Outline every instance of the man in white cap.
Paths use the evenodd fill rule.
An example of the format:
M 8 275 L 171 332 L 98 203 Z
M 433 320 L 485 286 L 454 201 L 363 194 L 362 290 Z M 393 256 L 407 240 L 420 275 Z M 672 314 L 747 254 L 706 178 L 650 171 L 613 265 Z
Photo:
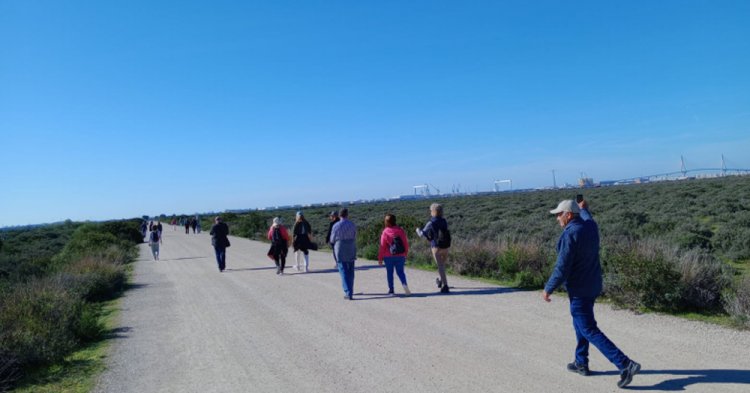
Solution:
M 542 293 L 542 298 L 547 302 L 551 301 L 550 294 L 561 285 L 565 285 L 568 293 L 572 318 L 577 340 L 574 362 L 567 365 L 567 370 L 586 376 L 590 374 L 588 365 L 589 343 L 593 344 L 611 362 L 620 370 L 620 381 L 616 384 L 621 388 L 627 386 L 641 369 L 641 365 L 630 359 L 610 341 L 598 327 L 594 316 L 594 304 L 602 289 L 602 273 L 599 255 L 600 242 L 598 226 L 588 211 L 586 201 L 582 200 L 578 204 L 572 200 L 565 200 L 549 213 L 555 214 L 559 224 L 564 230 L 558 241 L 557 248 L 558 257 L 553 271 Z

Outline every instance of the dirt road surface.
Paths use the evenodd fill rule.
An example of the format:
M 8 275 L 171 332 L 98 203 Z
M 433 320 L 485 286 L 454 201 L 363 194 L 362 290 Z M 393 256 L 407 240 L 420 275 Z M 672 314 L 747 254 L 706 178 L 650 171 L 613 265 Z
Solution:
M 357 261 L 354 301 L 344 300 L 339 276 L 330 253 L 311 252 L 311 273 L 298 273 L 288 267 L 285 276 L 277 276 L 272 262 L 266 256 L 268 244 L 230 237 L 226 272 L 219 273 L 208 233 L 186 235 L 183 230 L 166 227 L 160 261 L 153 261 L 147 245 L 141 245 L 141 258 L 136 262 L 133 288 L 126 293 L 122 303 L 123 310 L 106 370 L 96 386 L 95 392 L 431 392 L 614 392 L 619 375 L 612 365 L 592 346 L 590 366 L 595 375 L 585 377 L 566 371 L 565 365 L 573 359 L 575 340 L 566 297 L 555 294 L 552 303 L 542 302 L 539 291 L 520 291 L 450 276 L 451 295 L 436 294 L 435 273 L 406 269 L 412 297 L 402 297 L 400 285 L 396 285 L 397 296 L 387 296 L 385 270 L 372 261 Z M 750 392 L 750 333 L 659 315 L 640 315 L 599 304 L 595 307 L 600 327 L 625 353 L 644 366 L 628 388 L 634 390 L 708 392 Z

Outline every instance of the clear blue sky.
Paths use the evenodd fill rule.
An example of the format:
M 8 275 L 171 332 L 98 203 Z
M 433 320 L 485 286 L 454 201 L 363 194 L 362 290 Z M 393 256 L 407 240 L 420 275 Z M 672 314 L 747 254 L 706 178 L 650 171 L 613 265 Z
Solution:
M 512 179 L 514 188 L 551 187 L 554 168 L 558 184 L 575 183 L 581 171 L 599 181 L 679 170 L 681 154 L 689 167 L 718 167 L 723 153 L 732 167 L 750 168 L 750 1 L 244 1 L 66 1 L 2 0 L 0 4 L 0 226 L 72 220 L 94 220 L 385 197 L 413 193 L 412 186 L 427 182 L 447 191 L 459 183 L 463 191 L 490 190 L 494 179 Z

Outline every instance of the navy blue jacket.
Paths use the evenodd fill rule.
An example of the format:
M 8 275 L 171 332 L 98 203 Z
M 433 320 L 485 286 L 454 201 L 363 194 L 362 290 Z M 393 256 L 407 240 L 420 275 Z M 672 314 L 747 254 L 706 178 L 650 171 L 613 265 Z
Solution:
M 545 286 L 545 291 L 550 294 L 561 285 L 565 285 L 570 298 L 596 298 L 602 292 L 602 272 L 599 254 L 600 242 L 598 226 L 591 215 L 586 209 L 582 209 L 579 217 L 572 220 L 567 224 L 557 243 L 557 261 L 551 276 Z
M 425 238 L 430 241 L 431 248 L 437 248 L 438 233 L 441 229 L 445 231 L 448 229 L 447 221 L 442 217 L 433 216 L 425 225 L 422 231 Z

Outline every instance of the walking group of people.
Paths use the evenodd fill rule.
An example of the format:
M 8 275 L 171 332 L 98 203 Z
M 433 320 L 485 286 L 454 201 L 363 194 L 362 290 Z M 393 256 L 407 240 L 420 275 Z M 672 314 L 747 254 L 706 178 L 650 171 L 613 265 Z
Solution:
M 200 219 L 197 215 L 196 217 L 192 217 L 188 218 L 186 217 L 180 218 L 179 224 L 185 228 L 185 233 L 188 234 L 190 233 L 190 229 L 192 228 L 192 233 L 197 234 L 201 233 L 201 228 Z
M 349 209 L 345 208 L 340 211 L 333 211 L 329 214 L 330 222 L 325 242 L 333 247 L 333 257 L 341 277 L 344 297 L 351 300 L 354 294 L 354 277 L 356 254 L 356 226 L 348 219 Z M 409 244 L 405 231 L 397 225 L 396 216 L 389 213 L 384 218 L 385 228 L 381 235 L 378 259 L 380 266 L 385 265 L 388 285 L 388 294 L 394 294 L 394 270 L 398 277 L 407 296 L 411 294 L 405 274 L 404 267 L 409 248 Z M 439 233 L 448 233 L 447 222 L 442 217 L 442 205 L 434 204 L 431 208 L 433 219 L 422 229 L 418 229 L 418 234 L 433 242 L 436 258 L 441 276 L 438 281 L 441 292 L 449 292 L 445 270 L 448 244 L 438 244 Z M 302 212 L 297 212 L 293 232 L 292 243 L 295 255 L 296 270 L 307 272 L 309 268 L 309 249 L 316 249 L 317 245 L 312 241 L 311 228 Z M 272 242 L 268 255 L 276 263 L 276 275 L 283 275 L 290 241 L 289 234 L 280 217 L 275 217 L 266 237 Z M 304 266 L 300 263 L 304 258 Z
M 594 304 L 602 290 L 602 273 L 599 252 L 600 243 L 598 226 L 589 212 L 587 201 L 562 200 L 552 211 L 563 230 L 556 247 L 558 255 L 554 269 L 542 293 L 543 301 L 550 302 L 552 293 L 561 286 L 565 286 L 568 294 L 576 341 L 573 362 L 567 364 L 567 370 L 585 376 L 591 375 L 588 363 L 590 343 L 621 371 L 617 386 L 622 388 L 630 384 L 633 378 L 641 369 L 641 365 L 628 357 L 598 328 L 594 315 Z M 356 225 L 349 220 L 349 212 L 346 207 L 337 212 L 330 212 L 330 223 L 325 242 L 333 247 L 333 257 L 340 275 L 345 299 L 352 300 L 354 293 L 354 277 L 356 254 Z M 296 269 L 308 271 L 309 267 L 308 251 L 312 246 L 311 228 L 301 212 L 297 211 L 292 240 L 280 217 L 275 217 L 267 235 L 272 244 L 268 254 L 275 262 L 277 275 L 283 275 L 290 239 L 294 248 Z M 396 215 L 388 213 L 384 219 L 385 227 L 381 235 L 378 259 L 380 266 L 385 265 L 389 294 L 394 294 L 394 271 L 399 279 L 405 295 L 411 294 L 403 267 L 410 248 L 405 230 L 397 225 Z M 423 227 L 415 229 L 418 235 L 430 242 L 431 251 L 438 268 L 439 277 L 435 280 L 441 293 L 450 293 L 446 272 L 446 267 L 451 238 L 447 222 L 443 216 L 443 206 L 434 202 L 430 207 L 431 218 Z M 218 216 L 211 232 L 220 272 L 225 268 L 228 227 Z M 304 268 L 300 263 L 304 258 Z

